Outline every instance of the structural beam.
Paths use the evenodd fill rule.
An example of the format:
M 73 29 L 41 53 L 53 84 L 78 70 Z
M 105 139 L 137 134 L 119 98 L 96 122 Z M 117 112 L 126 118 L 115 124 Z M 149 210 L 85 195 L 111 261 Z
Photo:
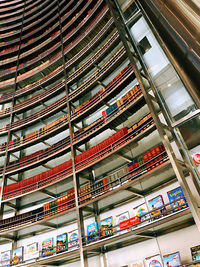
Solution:
M 57 197 L 57 195 L 51 192 L 46 189 L 42 189 L 39 191 L 45 194 L 54 199 L 58 198 Z
M 132 163 L 132 160 L 126 156 L 122 155 L 121 153 L 117 152 L 118 153 L 114 153 L 120 158 L 121 158 L 126 161 L 130 163 L 131 161 Z
M 14 241 L 14 237 L 10 235 L 0 235 L 0 238 L 5 239 L 10 241 Z
M 143 198 L 144 196 L 145 195 L 141 193 L 140 190 L 134 189 L 130 187 L 128 188 L 124 189 L 130 192 L 139 197 Z
M 39 224 L 47 227 L 53 229 L 57 229 L 57 225 L 53 223 L 47 222 L 43 222 L 39 223 Z
M 6 205 L 10 207 L 15 210 L 17 210 L 16 204 L 15 206 L 13 203 L 9 202 L 5 202 L 5 206 Z

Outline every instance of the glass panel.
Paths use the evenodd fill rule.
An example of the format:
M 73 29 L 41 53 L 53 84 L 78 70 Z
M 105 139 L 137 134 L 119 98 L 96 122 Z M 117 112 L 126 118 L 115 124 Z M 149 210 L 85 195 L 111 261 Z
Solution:
M 117 0 L 119 5 L 120 6 L 124 16 L 124 19 L 127 20 L 133 16 L 137 11 L 137 9 L 134 3 L 134 0 Z
M 139 48 L 148 69 L 148 71 L 153 80 L 168 111 L 172 121 L 176 121 L 182 118 L 188 114 L 196 110 L 196 106 L 188 92 L 179 77 L 161 48 L 153 34 L 147 24 L 144 18 L 142 17 L 132 26 L 130 28 L 131 33 Z

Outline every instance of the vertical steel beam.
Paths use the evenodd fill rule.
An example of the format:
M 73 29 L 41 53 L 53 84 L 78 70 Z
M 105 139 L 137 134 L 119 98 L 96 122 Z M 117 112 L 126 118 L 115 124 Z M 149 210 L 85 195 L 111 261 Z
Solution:
M 59 21 L 60 35 L 61 41 L 60 39 L 61 45 L 62 58 L 63 64 L 63 69 L 65 81 L 66 102 L 67 107 L 68 119 L 69 131 L 70 143 L 71 153 L 72 165 L 73 179 L 75 195 L 76 216 L 77 220 L 78 229 L 78 233 L 80 249 L 80 255 L 81 267 L 88 267 L 87 254 L 83 249 L 84 239 L 85 234 L 84 233 L 84 223 L 82 209 L 79 208 L 78 193 L 79 187 L 80 187 L 78 174 L 76 174 L 75 155 L 76 152 L 74 148 L 73 141 L 73 128 L 70 117 L 71 113 L 71 106 L 69 100 L 69 87 L 67 83 L 67 74 L 65 66 L 64 46 L 63 41 L 63 35 L 61 22 L 60 7 L 59 1 L 57 0 L 57 8 L 58 6 Z
M 6 145 L 5 158 L 3 170 L 2 175 L 1 187 L 0 196 L 0 219 L 2 219 L 4 210 L 4 203 L 2 203 L 3 196 L 4 186 L 7 185 L 6 168 L 7 164 L 9 163 L 10 157 L 10 152 L 8 151 L 9 143 L 12 137 L 12 133 L 10 128 L 14 118 L 13 110 L 10 114 L 9 125 L 10 126 L 8 130 L 7 141 Z M 24 15 L 26 7 L 26 0 L 24 2 L 22 17 L 21 20 L 21 24 L 19 42 L 19 47 L 17 56 L 17 60 L 15 76 L 14 81 L 14 92 L 16 92 L 17 88 L 17 80 L 19 68 L 19 63 L 21 48 L 22 33 L 23 29 L 24 19 Z M 13 94 L 12 101 L 12 111 L 16 101 L 15 94 Z
M 164 128 L 163 128 L 153 103 L 152 104 L 152 99 L 149 94 L 147 88 L 144 84 L 144 76 L 146 80 L 149 84 L 149 88 L 150 86 L 154 93 L 156 91 L 147 71 L 144 67 L 144 63 L 142 59 L 136 43 L 131 36 L 128 28 L 123 19 L 123 15 L 117 2 L 116 1 L 106 0 L 108 4 L 113 17 L 121 39 L 123 43 L 130 61 L 134 68 L 135 74 L 137 79 L 139 83 L 145 99 L 153 118 L 159 134 L 164 145 L 177 178 L 179 183 L 182 188 L 186 198 L 197 226 L 200 231 L 200 216 L 199 205 L 194 198 L 183 173 L 182 167 L 179 163 L 175 155 L 170 143 L 167 135 Z M 138 62 L 141 67 L 141 71 L 138 67 Z

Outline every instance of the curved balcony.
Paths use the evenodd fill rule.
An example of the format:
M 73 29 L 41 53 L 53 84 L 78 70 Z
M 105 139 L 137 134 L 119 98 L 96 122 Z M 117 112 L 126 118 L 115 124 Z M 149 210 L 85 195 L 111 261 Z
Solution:
M 70 95 L 70 99 L 74 99 L 74 98 L 79 96 L 83 91 L 85 92 L 90 89 L 93 84 L 97 79 L 99 77 L 105 74 L 111 65 L 113 68 L 113 64 L 125 54 L 125 51 L 123 47 L 115 54 L 115 56 L 105 63 L 102 68 L 95 73 L 85 82 L 79 87 L 71 92 L 69 95 Z M 0 133 L 1 135 L 6 134 L 9 129 L 11 130 L 15 130 L 19 129 L 23 126 L 25 126 L 24 121 L 24 119 L 13 122 L 12 124 L 8 124 L 4 126 L 0 127 Z M 74 82 L 74 80 L 77 76 L 78 73 L 79 75 L 79 70 L 75 71 L 75 72 L 68 76 L 67 83 Z M 40 119 L 39 113 L 34 114 L 29 116 L 25 118 L 25 121 L 30 119 L 33 118 L 36 120 Z M 53 109 L 57 107 L 52 105 L 51 104 L 50 109 L 53 113 Z M 64 99 L 62 99 L 61 102 L 62 106 L 64 103 Z M 46 108 L 41 111 L 42 112 L 46 113 L 45 112 Z
M 75 164 L 76 174 L 91 166 L 106 158 L 122 148 L 126 146 L 132 142 L 141 138 L 148 134 L 151 129 L 155 127 L 147 116 L 146 119 L 142 119 L 142 123 L 137 127 L 129 128 L 127 127 L 120 130 L 110 137 L 104 140 L 104 141 L 75 157 Z M 4 187 L 3 197 L 3 201 L 16 198 L 39 190 L 48 186 L 56 183 L 64 179 L 66 179 L 72 176 L 72 160 L 69 160 L 47 171 L 32 177 L 10 185 Z
M 13 128 L 10 129 L 19 129 L 19 127 L 23 127 L 29 124 L 46 117 L 62 109 L 66 104 L 66 99 L 67 98 L 63 97 L 62 98 L 58 100 L 54 103 L 35 113 L 25 118 L 12 123 Z M 115 33 L 100 49 L 97 53 L 80 67 L 76 72 L 79 76 L 84 74 L 84 72 L 89 71 L 92 67 L 92 65 L 103 57 L 104 53 L 108 53 L 113 47 L 118 39 L 118 33 Z M 11 125 L 7 125 L 8 128 Z M 70 75 L 69 78 L 70 80 Z
M 55 17 L 46 12 L 44 16 L 41 15 L 39 20 L 34 21 L 30 24 L 24 27 L 23 28 L 22 43 L 21 48 L 22 52 L 19 58 L 23 58 L 26 53 L 32 54 L 35 50 L 35 53 L 38 46 L 39 48 L 49 45 L 54 41 L 55 37 L 51 38 L 54 33 L 55 35 L 56 28 L 59 28 L 59 17 L 57 11 L 57 6 L 55 6 L 49 13 L 55 13 Z M 92 4 L 94 0 L 90 0 L 86 5 L 82 7 L 83 0 L 79 0 L 74 7 L 61 18 L 61 22 L 68 20 L 67 24 L 63 27 L 63 30 L 67 30 L 72 25 L 76 23 L 80 20 L 81 15 L 84 14 L 85 10 Z M 16 47 L 12 48 L 12 47 L 8 49 L 10 50 L 4 49 L 5 59 L 3 62 L 7 64 L 12 62 L 16 60 L 16 57 L 12 57 L 8 58 L 8 53 L 17 53 Z M 71 15 L 76 12 L 76 10 L 79 6 L 83 8 L 75 16 L 70 19 Z M 71 3 L 71 1 L 63 8 L 68 9 Z M 35 27 L 39 22 L 39 27 L 34 28 L 36 29 L 31 29 L 31 27 Z M 43 20 L 46 21 L 40 25 Z M 8 41 L 5 46 L 8 47 Z M 33 36 L 37 33 L 37 37 Z M 39 53 L 39 51 L 36 52 Z M 79 25 L 76 26 L 75 28 Z
M 27 86 L 17 90 L 16 92 L 10 92 L 0 96 L 0 103 L 3 103 L 12 99 L 14 97 L 12 96 L 18 97 L 19 95 L 19 97 L 28 93 L 30 93 L 34 90 L 35 90 L 42 85 L 44 86 L 47 82 L 49 83 L 55 76 L 61 72 L 61 67 L 58 67 L 57 69 L 53 71 L 48 75 L 33 83 L 28 85 Z M 92 30 L 94 26 L 94 22 L 98 23 L 104 16 L 107 12 L 107 10 L 103 11 L 99 15 L 87 28 L 80 36 L 76 38 L 74 42 L 71 43 L 65 48 L 64 52 L 65 54 L 69 52 L 73 48 L 78 45 L 80 41 L 84 39 Z M 81 51 L 85 52 L 91 47 L 99 40 L 98 35 L 87 45 L 87 46 L 77 53 L 77 57 L 78 56 L 82 53 Z M 107 22 L 108 28 L 112 23 L 113 25 L 113 19 L 111 19 Z M 95 40 L 97 37 L 96 41 Z
M 33 70 L 31 70 L 17 77 L 17 83 L 21 82 L 21 81 L 25 82 L 29 77 L 30 76 L 32 77 L 34 71 L 34 74 L 38 74 L 41 71 L 49 67 L 49 60 L 47 61 Z M 71 38 L 74 34 L 78 32 L 83 25 L 87 22 L 88 22 L 90 16 L 91 16 L 95 13 L 98 6 L 96 6 L 90 13 L 87 18 L 88 19 L 85 19 L 80 23 L 78 27 L 77 27 L 69 33 L 64 38 L 64 43 L 67 39 L 69 42 L 69 38 Z M 9 86 L 13 85 L 14 79 L 15 78 L 11 78 L 0 83 L 0 88 L 6 87 L 9 88 Z M 104 14 L 108 11 L 107 7 L 106 9 L 104 8 L 99 16 L 103 15 L 101 14 L 104 13 Z M 38 46 L 42 48 L 43 50 L 44 48 L 44 43 L 43 43 Z M 27 55 L 31 53 L 32 52 L 28 51 L 24 53 L 24 55 L 26 54 Z M 49 39 L 54 39 L 58 37 L 56 35 L 52 37 Z M 6 60 L 6 62 L 7 64 L 9 60 Z M 46 43 L 48 43 L 47 40 Z M 99 5 L 101 4 L 100 2 Z M 38 38 L 39 40 L 39 37 Z M 4 62 L 5 64 L 5 61 Z
M 105 177 L 97 181 L 93 184 L 88 183 L 84 186 L 80 187 L 79 192 L 79 206 L 83 207 L 96 201 L 104 198 L 109 195 L 114 194 L 119 191 L 127 188 L 134 183 L 147 177 L 148 177 L 159 170 L 164 168 L 169 165 L 168 158 L 166 152 L 157 146 L 158 152 L 148 160 L 144 161 L 138 166 L 130 170 L 125 171 L 125 173 L 115 180 L 110 181 Z M 73 211 L 75 206 L 74 191 L 68 189 L 67 194 L 57 199 L 54 204 L 51 202 L 46 204 L 42 207 L 33 211 L 18 215 L 12 218 L 1 220 L 0 225 L 0 232 L 3 232 L 12 227 L 16 228 L 17 227 L 23 228 L 25 223 L 37 223 L 38 221 L 51 219 L 53 217 L 62 215 L 64 213 Z M 148 218 L 152 216 L 148 216 Z M 71 195 L 71 197 L 68 196 Z M 52 205 L 49 204 L 52 203 Z
M 48 14 L 48 12 L 52 7 L 52 6 L 56 4 L 56 2 L 55 0 L 50 2 L 49 0 L 50 5 L 49 3 L 48 5 L 48 1 L 46 1 L 41 3 L 40 4 L 41 0 L 36 0 L 38 1 L 34 1 L 34 5 L 32 5 L 29 7 L 28 8 L 29 11 L 27 11 L 27 6 L 25 9 L 23 20 L 23 28 L 27 26 L 30 22 L 31 21 L 37 20 L 39 16 L 44 16 L 44 14 Z M 4 24 L 6 25 L 4 27 L 3 23 L 4 22 L 0 23 L 1 27 L 0 29 L 0 33 L 8 32 L 10 30 L 15 29 L 17 27 L 21 29 L 21 19 L 18 18 L 16 21 L 12 19 L 10 21 L 6 20 Z M 34 12 L 35 13 L 32 17 L 31 14 Z
M 75 132 L 74 140 L 73 141 L 76 145 L 86 141 L 86 139 L 90 138 L 101 131 L 109 127 L 109 124 L 115 121 L 121 117 L 119 116 L 124 116 L 127 111 L 134 108 L 134 106 L 138 106 L 138 103 L 144 99 L 140 97 L 141 93 L 140 90 L 130 90 L 128 94 L 131 94 L 131 96 L 122 102 L 122 98 L 119 102 L 118 100 L 118 105 L 107 118 L 102 117 L 88 126 L 80 132 Z M 65 153 L 70 150 L 70 142 L 69 137 L 67 137 L 55 144 L 50 148 L 43 150 L 41 150 L 31 155 L 25 157 L 8 165 L 6 168 L 6 174 L 11 173 L 15 173 L 21 171 L 40 164 Z M 112 96 L 113 92 L 115 92 L 121 88 L 132 78 L 133 74 L 130 69 L 126 69 L 123 74 L 117 79 L 99 92 L 91 99 L 72 112 L 71 119 L 76 119 L 86 115 L 89 111 L 91 112 L 99 106 L 101 105 L 102 101 L 107 100 L 107 98 Z M 14 142 L 13 146 L 15 149 L 18 145 L 18 142 Z M 1 175 L 3 169 L 1 169 Z M 19 144 L 20 147 L 20 141 Z
M 64 86 L 64 83 L 61 82 L 59 83 L 53 87 L 48 89 L 48 90 L 41 93 L 22 102 L 17 104 L 12 108 L 12 107 L 7 108 L 3 110 L 0 110 L 0 117 L 4 117 L 9 116 L 11 112 L 14 112 L 19 113 L 27 109 L 36 105 L 38 105 L 39 101 L 47 100 L 54 95 L 60 91 L 61 85 Z M 89 50 L 90 49 L 95 45 L 97 45 L 103 37 L 104 37 L 108 30 L 110 30 L 112 25 L 113 25 L 113 19 L 110 19 L 104 27 L 99 31 L 98 35 L 93 38 L 86 46 L 77 53 L 76 53 L 75 57 L 73 57 L 74 61 L 70 60 L 66 63 L 66 70 L 70 64 L 74 64 L 78 59 L 80 60 L 83 56 L 87 55 Z M 80 38 L 84 37 L 82 36 L 77 39 L 73 43 L 67 50 L 70 51 L 75 45 L 79 43 Z
M 78 60 L 79 60 L 84 56 L 86 56 L 89 51 L 90 47 L 89 45 L 85 45 L 85 46 L 80 52 L 76 53 L 74 57 L 67 61 L 66 65 L 66 69 L 73 65 Z M 62 56 L 61 52 L 59 52 L 58 55 L 55 56 L 48 60 L 49 65 L 52 64 L 56 64 L 56 63 Z M 75 40 L 72 45 L 71 45 L 68 47 L 69 48 L 64 50 L 64 54 L 66 54 L 74 47 L 78 40 Z M 33 59 L 26 64 L 24 64 L 20 65 L 18 69 L 21 69 L 28 66 L 32 63 L 34 63 Z M 47 51 L 40 56 L 37 57 L 37 60 L 41 59 L 42 57 L 46 57 L 48 56 Z M 99 33 L 100 35 L 99 37 L 98 35 L 95 41 L 96 43 L 100 40 L 100 36 L 103 34 L 101 30 Z M 63 71 L 63 66 L 60 66 L 56 69 L 58 70 L 58 68 L 62 71 Z M 43 68 L 47 67 L 45 63 L 41 64 L 44 66 Z M 29 71 L 31 74 L 31 72 L 34 73 L 34 69 Z M 94 45 L 92 41 L 88 44 L 93 45 Z M 0 111 L 0 116 L 2 112 L 3 113 L 4 112 Z M 8 110 L 4 113 L 7 114 L 8 114 L 7 112 Z M 102 50 L 102 54 L 103 56 L 103 52 Z M 38 71 L 38 67 L 36 68 Z M 100 48 L 99 52 L 101 50 Z M 40 72 L 41 70 L 41 69 L 39 70 Z M 100 54 L 99 57 L 100 59 Z

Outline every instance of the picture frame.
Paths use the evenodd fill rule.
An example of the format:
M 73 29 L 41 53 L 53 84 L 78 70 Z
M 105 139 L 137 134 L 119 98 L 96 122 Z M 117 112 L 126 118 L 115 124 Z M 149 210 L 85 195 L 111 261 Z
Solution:
M 156 255 L 145 258 L 145 266 L 148 267 L 163 267 L 163 264 L 161 256 L 158 254 Z
M 200 261 L 200 245 L 198 245 L 190 248 L 192 259 L 192 261 L 198 261 L 199 260 Z M 199 264 L 200 267 L 200 262 Z
M 94 222 L 88 225 L 87 226 L 87 241 L 88 243 L 99 240 L 99 230 L 98 223 L 96 222 Z
M 163 208 L 164 202 L 162 195 L 159 195 L 153 198 L 148 201 L 149 209 L 151 212 L 152 217 L 153 215 L 153 219 L 156 219 L 160 217 L 166 213 L 166 209 L 164 206 Z
M 179 267 L 181 264 L 180 253 L 178 252 L 173 252 L 175 253 L 168 254 L 163 256 L 163 261 L 164 267 Z
M 23 262 L 23 255 L 24 249 L 23 247 L 19 247 L 15 249 L 14 248 L 12 255 L 12 264 L 15 265 L 16 265 Z
M 67 233 L 65 233 L 58 235 L 56 238 L 56 253 L 58 253 L 68 250 L 68 237 Z
M 70 250 L 74 249 L 79 248 L 79 244 L 78 233 L 78 229 L 75 229 L 75 230 L 68 232 L 68 250 Z
M 34 259 L 39 257 L 38 242 L 33 242 L 35 243 L 28 244 L 26 247 L 26 248 L 24 255 L 24 260 L 26 261 Z
M 188 207 L 188 205 L 183 192 L 181 187 L 178 187 L 174 189 L 167 192 L 168 197 L 169 201 L 169 202 L 173 202 L 169 205 L 171 205 L 171 209 L 173 209 L 173 213 L 177 212 L 178 211 Z M 176 200 L 177 198 L 177 202 Z M 181 198 L 183 199 L 180 199 Z
M 102 237 L 112 236 L 114 234 L 113 221 L 113 217 L 111 216 L 109 217 L 108 217 L 100 221 L 101 234 L 101 238 Z
M 129 219 L 130 217 L 129 212 L 127 211 L 124 212 L 118 215 L 116 215 L 116 219 L 117 231 L 118 234 L 122 234 L 127 232 L 131 230 L 128 229 L 122 230 L 120 228 L 120 222 L 122 222 Z
M 142 222 L 143 224 L 151 222 L 150 221 L 150 216 L 149 214 L 145 214 L 149 212 L 146 203 L 143 203 L 133 208 L 134 212 L 134 215 L 139 217 L 141 223 Z
M 1 252 L 1 258 L 0 262 L 1 266 L 8 267 L 10 266 L 11 256 L 11 250 L 6 250 L 8 251 Z
M 44 257 L 42 258 L 51 256 L 55 253 L 54 252 L 53 237 L 49 237 L 51 238 L 48 238 L 42 241 L 42 252 L 41 256 Z

